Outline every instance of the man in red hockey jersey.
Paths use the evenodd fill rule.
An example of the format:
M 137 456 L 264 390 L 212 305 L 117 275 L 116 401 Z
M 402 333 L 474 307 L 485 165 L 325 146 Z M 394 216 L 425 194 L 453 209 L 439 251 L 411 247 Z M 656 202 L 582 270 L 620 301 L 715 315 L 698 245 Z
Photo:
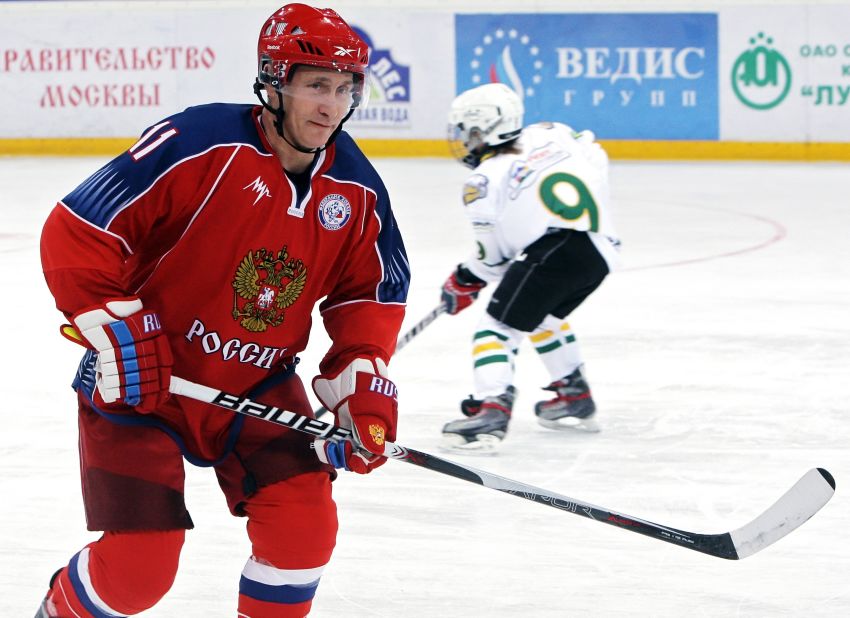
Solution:
M 82 486 L 88 528 L 105 533 L 80 551 L 54 576 L 38 617 L 109 617 L 133 615 L 155 605 L 172 585 L 186 531 L 193 526 L 184 501 L 184 460 L 214 469 L 233 515 L 245 516 L 252 549 L 240 582 L 238 615 L 252 618 L 305 616 L 335 544 L 337 517 L 330 486 L 337 467 L 365 474 L 386 461 L 368 454 L 382 451 L 384 440 L 395 440 L 397 407 L 393 388 L 375 394 L 367 388 L 374 376 L 385 378 L 403 315 L 409 281 L 408 261 L 383 182 L 341 126 L 363 99 L 368 46 L 334 11 L 290 3 L 273 14 L 262 27 L 258 45 L 258 75 L 254 88 L 263 106 L 214 104 L 190 108 L 148 128 L 131 148 L 103 167 L 58 203 L 45 224 L 41 243 L 44 274 L 57 303 L 87 347 L 74 384 L 78 396 Z M 301 414 L 313 414 L 295 364 L 309 337 L 312 310 L 317 302 L 332 343 L 312 384 L 320 400 L 355 437 L 354 442 L 326 443 L 260 420 L 237 415 L 168 393 L 171 374 L 227 391 L 249 395 Z

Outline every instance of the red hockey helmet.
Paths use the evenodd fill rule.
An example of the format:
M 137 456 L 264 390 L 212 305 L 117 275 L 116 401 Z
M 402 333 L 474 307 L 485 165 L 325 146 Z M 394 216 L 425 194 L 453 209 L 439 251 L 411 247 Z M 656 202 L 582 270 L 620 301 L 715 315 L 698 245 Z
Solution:
M 363 84 L 368 63 L 368 46 L 333 9 L 319 9 L 298 3 L 293 3 L 284 6 L 267 19 L 261 30 L 258 42 L 258 81 L 279 90 L 290 80 L 292 68 L 297 65 L 307 65 L 354 73 L 356 83 Z M 356 107 L 359 101 L 355 100 L 352 107 Z

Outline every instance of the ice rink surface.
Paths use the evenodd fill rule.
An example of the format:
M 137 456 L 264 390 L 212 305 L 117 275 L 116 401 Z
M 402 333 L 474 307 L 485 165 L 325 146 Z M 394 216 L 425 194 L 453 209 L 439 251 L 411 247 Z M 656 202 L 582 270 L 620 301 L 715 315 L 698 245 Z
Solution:
M 318 590 L 312 616 L 328 618 L 645 616 L 696 617 L 836 617 L 850 615 L 850 215 L 850 166 L 843 164 L 613 162 L 614 217 L 623 241 L 625 263 L 572 317 L 599 412 L 601 434 L 554 433 L 536 425 L 531 408 L 549 379 L 531 347 L 522 347 L 518 364 L 518 399 L 509 433 L 497 457 L 455 457 L 438 451 L 441 424 L 458 416 L 457 405 L 471 388 L 470 339 L 484 301 L 458 316 L 442 316 L 394 358 L 390 369 L 401 391 L 398 443 L 630 515 L 694 532 L 713 533 L 732 530 L 756 517 L 811 467 L 825 467 L 836 477 L 837 495 L 813 519 L 765 551 L 739 562 L 720 560 L 393 460 L 367 478 L 345 473 L 334 486 L 342 523 L 336 552 Z M 0 254 L 3 282 L 2 428 L 0 439 L 0 617 L 30 618 L 41 600 L 50 574 L 97 534 L 86 532 L 79 487 L 74 398 L 69 387 L 80 353 L 56 334 L 61 320 L 42 278 L 37 245 L 41 226 L 52 205 L 104 162 L 100 159 L 0 159 Z M 473 248 L 458 196 L 466 170 L 451 160 L 376 160 L 389 189 L 411 259 L 413 277 L 406 329 L 437 304 L 442 280 Z M 143 618 L 210 618 L 234 616 L 239 575 L 249 550 L 242 520 L 230 517 L 211 471 L 188 466 L 187 502 L 197 527 L 188 536 L 176 582 L 166 598 Z M 299 372 L 310 379 L 327 342 L 319 322 Z

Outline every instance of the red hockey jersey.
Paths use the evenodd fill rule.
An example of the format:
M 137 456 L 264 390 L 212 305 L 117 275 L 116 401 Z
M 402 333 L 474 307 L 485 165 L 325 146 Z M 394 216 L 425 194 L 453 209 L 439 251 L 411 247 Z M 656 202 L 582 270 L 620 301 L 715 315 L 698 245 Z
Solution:
M 379 357 L 389 361 L 402 320 L 409 282 L 409 265 L 385 187 L 376 171 L 344 131 L 330 147 L 317 156 L 306 182 L 294 182 L 284 172 L 259 126 L 260 106 L 214 104 L 190 108 L 149 128 L 129 150 L 108 163 L 57 204 L 43 228 L 41 249 L 44 273 L 59 309 L 67 316 L 111 297 L 138 295 L 147 309 L 157 310 L 174 352 L 174 375 L 231 392 L 245 393 L 284 367 L 307 345 L 313 307 L 319 301 L 325 327 L 333 342 L 319 369 L 324 373 L 335 373 L 356 357 Z M 185 399 L 172 397 L 157 414 L 186 440 L 190 451 L 205 458 L 215 458 L 231 415 Z

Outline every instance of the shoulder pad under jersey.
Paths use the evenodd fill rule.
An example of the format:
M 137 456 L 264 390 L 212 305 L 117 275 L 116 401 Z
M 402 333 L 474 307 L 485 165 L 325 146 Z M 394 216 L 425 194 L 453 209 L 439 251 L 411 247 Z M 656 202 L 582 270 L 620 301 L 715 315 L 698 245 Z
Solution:
M 204 154 L 218 147 L 241 145 L 250 147 L 262 154 L 267 154 L 259 136 L 253 114 L 255 106 L 235 104 L 209 104 L 186 109 L 155 124 L 145 130 L 135 144 L 96 172 L 65 197 L 62 202 L 79 216 L 100 228 L 107 229 L 114 217 L 133 201 L 151 188 L 158 179 L 171 169 L 185 161 Z

